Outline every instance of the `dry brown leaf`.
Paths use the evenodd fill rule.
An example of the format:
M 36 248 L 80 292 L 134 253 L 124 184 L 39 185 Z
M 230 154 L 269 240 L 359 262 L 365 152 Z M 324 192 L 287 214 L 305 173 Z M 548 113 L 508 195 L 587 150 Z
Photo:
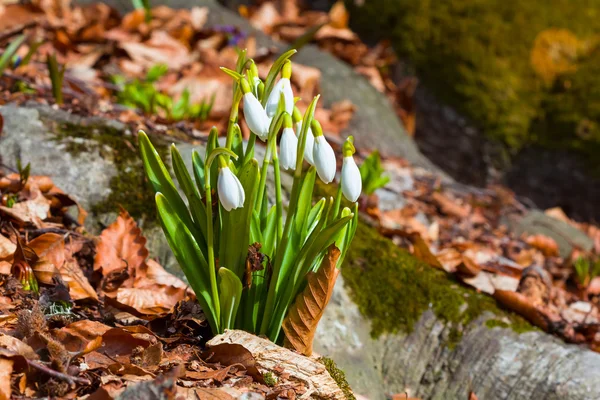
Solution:
M 454 248 L 447 248 L 443 249 L 436 253 L 436 257 L 446 272 L 453 273 L 456 271 L 458 266 L 463 262 L 461 253 Z
M 468 217 L 470 213 L 470 207 L 458 204 L 456 201 L 449 198 L 443 194 L 439 192 L 435 192 L 432 194 L 432 198 L 435 202 L 445 214 L 463 219 Z
M 4 334 L 0 334 L 0 347 L 4 348 L 24 357 L 29 360 L 36 360 L 40 358 L 35 352 L 32 347 L 20 340 L 14 337 Z
M 432 252 L 427 244 L 423 239 L 419 233 L 413 233 L 408 236 L 413 245 L 413 255 L 420 260 L 437 268 L 444 269 L 444 268 L 440 262 Z
M 329 12 L 329 20 L 330 20 L 329 24 L 333 27 L 339 29 L 343 29 L 348 27 L 349 14 L 345 7 L 344 2 L 340 0 L 338 0 L 332 7 Z
M 523 295 L 520 293 L 503 290 L 496 290 L 492 296 L 503 306 L 513 311 L 527 319 L 531 323 L 545 330 L 548 328 L 548 324 L 542 313 Z
M 527 237 L 526 242 L 531 246 L 541 251 L 545 256 L 550 257 L 555 257 L 559 256 L 559 249 L 558 245 L 554 239 L 545 235 L 541 234 L 538 234 Z
M 10 400 L 12 392 L 11 383 L 11 377 L 13 370 L 13 360 L 4 358 L 0 358 L 0 400 Z
M 123 42 L 119 44 L 129 55 L 136 64 L 146 68 L 149 68 L 157 64 L 164 64 L 175 70 L 179 70 L 193 61 L 187 47 L 164 31 L 153 31 L 149 40 L 145 43 L 133 42 Z
M 89 298 L 96 300 L 98 300 L 98 295 L 85 276 L 76 260 L 70 259 L 63 264 L 59 271 L 63 280 L 69 287 L 69 294 L 73 300 L 79 300 Z M 36 266 L 33 270 L 37 272 Z
M 184 290 L 158 290 L 155 288 L 119 288 L 116 297 L 116 301 L 120 303 L 133 308 L 139 312 L 145 314 L 163 314 L 169 312 L 178 302 L 184 298 Z
M 65 244 L 63 235 L 52 233 L 46 233 L 32 240 L 27 244 L 36 254 L 41 259 L 45 259 L 54 265 L 57 269 L 61 268 L 65 261 Z M 52 275 L 47 279 L 37 278 L 41 280 L 45 283 L 52 283 Z
M 474 392 L 472 391 L 469 392 L 469 396 L 468 400 L 478 400 L 478 398 Z
M 289 309 L 287 316 L 282 325 L 285 335 L 284 343 L 286 347 L 291 348 L 306 356 L 310 356 L 312 353 L 313 342 L 317 326 L 331 297 L 336 280 L 340 270 L 336 266 L 341 253 L 338 248 L 332 245 L 317 272 L 309 274 L 307 286 L 302 293 L 297 296 L 294 303 Z
M 250 351 L 240 344 L 230 343 L 221 343 L 223 344 L 211 345 L 209 349 L 202 353 L 202 357 L 206 362 L 213 363 L 218 363 L 224 366 L 237 365 L 244 367 L 248 374 L 254 378 L 259 382 L 263 382 L 263 378 L 257 367 L 255 358 Z
M 96 248 L 97 252 L 94 261 L 94 270 L 100 270 L 105 278 L 110 274 L 114 272 L 127 272 L 127 277 L 121 286 L 127 287 L 131 287 L 135 277 L 135 273 L 144 263 L 148 255 L 148 251 L 145 246 L 146 240 L 142 235 L 141 231 L 134 220 L 125 210 L 122 210 L 116 221 L 107 228 L 101 233 L 100 240 Z
M 50 210 L 50 201 L 43 196 L 40 190 L 37 187 L 32 190 L 32 197 L 28 200 L 19 202 L 10 208 L 4 206 L 0 206 L 0 215 L 4 215 L 13 220 L 20 225 L 31 224 L 38 228 L 42 228 L 42 221 L 48 218 Z
M 257 11 L 253 13 L 253 14 L 249 20 L 252 25 L 256 28 L 266 33 L 270 33 L 273 27 L 279 23 L 282 18 L 272 2 L 266 2 L 261 5 Z
M 0 236 L 0 260 L 10 257 L 14 254 L 16 247 L 16 245 L 9 239 L 1 235 Z

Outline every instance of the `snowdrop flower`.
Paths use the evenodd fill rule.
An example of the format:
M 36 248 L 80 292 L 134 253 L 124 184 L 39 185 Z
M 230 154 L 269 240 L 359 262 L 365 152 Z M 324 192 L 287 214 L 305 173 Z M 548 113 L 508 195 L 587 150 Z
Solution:
M 309 126 L 306 136 L 304 154 L 304 158 L 310 165 L 314 165 L 313 154 L 314 142 L 314 138 L 311 127 Z M 293 116 L 296 123 L 296 134 L 300 135 L 302 127 L 302 116 L 298 108 L 294 106 L 294 112 Z
M 252 92 L 249 83 L 244 79 L 240 79 L 240 81 L 243 93 L 244 114 L 246 122 L 251 131 L 264 141 L 267 139 L 269 131 L 270 120 L 267 115 L 261 104 Z
M 291 63 L 288 59 L 282 69 L 282 77 L 275 85 L 268 98 L 266 106 L 266 112 L 269 117 L 275 117 L 280 99 L 281 93 L 283 93 L 284 99 L 285 110 L 288 114 L 292 115 L 294 108 L 294 97 L 290 81 L 291 73 Z
M 239 180 L 229 168 L 223 158 L 219 155 L 219 170 L 217 186 L 218 196 L 223 208 L 228 211 L 234 209 L 243 207 L 245 199 L 245 192 Z
M 343 147 L 343 162 L 341 176 L 341 182 L 342 192 L 344 196 L 347 199 L 352 202 L 356 202 L 361 194 L 362 188 L 362 180 L 358 166 L 357 166 L 353 157 L 355 150 L 353 143 L 353 137 L 349 136 Z
M 329 183 L 333 181 L 336 173 L 336 163 L 335 154 L 330 144 L 326 140 L 322 133 L 322 129 L 319 122 L 313 119 L 312 124 L 312 130 L 314 137 L 313 159 L 319 178 L 325 183 Z
M 297 159 L 297 152 L 298 140 L 292 128 L 292 120 L 289 114 L 286 113 L 284 117 L 284 127 L 280 143 L 280 155 L 281 167 L 285 170 L 295 170 Z

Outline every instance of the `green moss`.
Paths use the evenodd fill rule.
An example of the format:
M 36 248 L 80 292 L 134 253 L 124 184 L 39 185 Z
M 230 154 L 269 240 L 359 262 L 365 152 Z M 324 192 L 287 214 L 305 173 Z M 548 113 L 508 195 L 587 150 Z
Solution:
M 74 155 L 93 150 L 98 151 L 103 158 L 111 160 L 118 173 L 111 178 L 110 185 L 111 192 L 106 199 L 93 205 L 90 211 L 96 215 L 117 211 L 121 205 L 135 218 L 144 218 L 145 224 L 153 225 L 156 221 L 153 192 L 148 183 L 139 154 L 136 140 L 130 135 L 126 135 L 123 131 L 104 124 L 77 124 L 69 122 L 59 122 L 51 121 L 54 125 L 56 140 L 66 145 L 66 150 Z M 168 157 L 168 148 L 164 142 L 156 137 L 153 141 L 162 158 Z M 90 150 L 90 145 L 95 147 Z
M 264 381 L 267 386 L 272 387 L 276 385 L 277 383 L 277 379 L 273 373 L 272 372 L 268 372 L 263 375 Z
M 340 369 L 337 366 L 333 360 L 329 358 L 325 357 L 321 357 L 318 361 L 322 363 L 326 368 L 330 375 L 338 385 L 338 386 L 343 392 L 347 400 L 356 400 L 351 388 L 346 379 L 345 373 Z
M 376 0 L 361 2 L 346 0 L 351 16 L 351 24 L 363 34 L 391 39 L 399 55 L 410 63 L 423 84 L 470 119 L 490 137 L 497 139 L 516 149 L 529 144 L 538 144 L 580 150 L 587 143 L 597 143 L 596 135 L 600 125 L 598 103 L 600 86 L 598 75 L 600 60 L 599 33 L 600 3 L 586 0 L 535 0 L 516 2 L 497 0 L 442 0 L 438 1 Z M 584 138 L 579 135 L 580 131 L 593 131 Z
M 491 329 L 496 328 L 494 327 L 505 328 L 509 327 L 509 324 L 506 322 L 501 320 L 495 319 L 490 319 L 486 321 L 486 326 Z
M 459 342 L 464 330 L 475 320 L 487 312 L 507 320 L 510 327 L 518 332 L 534 329 L 525 320 L 514 314 L 499 309 L 494 299 L 487 295 L 478 293 L 451 280 L 447 274 L 420 261 L 382 236 L 376 230 L 360 223 L 357 232 L 342 269 L 342 274 L 351 296 L 358 306 L 361 312 L 371 320 L 373 337 L 377 337 L 383 333 L 411 332 L 423 313 L 430 310 L 440 319 L 450 324 L 451 328 L 448 341 L 450 347 Z

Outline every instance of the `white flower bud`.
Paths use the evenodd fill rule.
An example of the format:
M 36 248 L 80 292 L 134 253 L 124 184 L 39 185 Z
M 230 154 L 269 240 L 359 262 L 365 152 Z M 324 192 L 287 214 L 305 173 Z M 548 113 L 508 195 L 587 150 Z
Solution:
M 313 158 L 316 169 L 320 179 L 325 183 L 329 183 L 333 181 L 336 171 L 336 163 L 335 154 L 330 144 L 326 141 L 325 136 L 321 135 L 314 138 Z
M 297 159 L 297 150 L 298 140 L 292 128 L 284 128 L 283 131 L 280 143 L 280 159 L 281 165 L 284 170 L 295 170 Z
M 265 111 L 260 103 L 251 92 L 248 92 L 243 95 L 244 114 L 247 125 L 254 134 L 258 135 L 261 140 L 265 141 L 268 137 L 270 121 Z
M 304 158 L 310 165 L 314 165 L 313 154 L 314 142 L 314 138 L 311 127 L 309 127 L 307 133 L 305 144 L 304 154 Z M 299 136 L 302 128 L 302 121 L 298 121 L 296 124 L 296 131 Z
M 219 170 L 217 186 L 219 199 L 225 210 L 229 211 L 233 209 L 244 207 L 245 195 L 243 187 L 238 179 L 228 167 L 224 167 Z
M 294 97 L 293 92 L 289 78 L 281 78 L 275 85 L 269 96 L 267 101 L 266 108 L 267 115 L 271 118 L 275 116 L 279 102 L 281 92 L 284 96 L 285 110 L 288 114 L 292 115 L 294 108 Z
M 362 180 L 359 168 L 358 168 L 352 155 L 343 157 L 343 162 L 341 176 L 342 193 L 350 202 L 356 202 L 361 194 L 362 188 Z

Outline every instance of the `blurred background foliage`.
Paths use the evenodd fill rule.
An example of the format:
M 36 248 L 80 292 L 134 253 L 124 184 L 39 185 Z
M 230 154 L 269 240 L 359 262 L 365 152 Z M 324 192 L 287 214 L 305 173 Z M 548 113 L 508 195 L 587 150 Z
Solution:
M 345 0 L 351 15 L 351 23 L 356 30 L 370 38 L 390 38 L 400 56 L 406 59 L 423 84 L 435 93 L 440 99 L 465 115 L 489 137 L 500 140 L 515 150 L 531 144 L 547 147 L 577 150 L 590 156 L 600 151 L 600 1 L 594 0 L 419 0 Z

